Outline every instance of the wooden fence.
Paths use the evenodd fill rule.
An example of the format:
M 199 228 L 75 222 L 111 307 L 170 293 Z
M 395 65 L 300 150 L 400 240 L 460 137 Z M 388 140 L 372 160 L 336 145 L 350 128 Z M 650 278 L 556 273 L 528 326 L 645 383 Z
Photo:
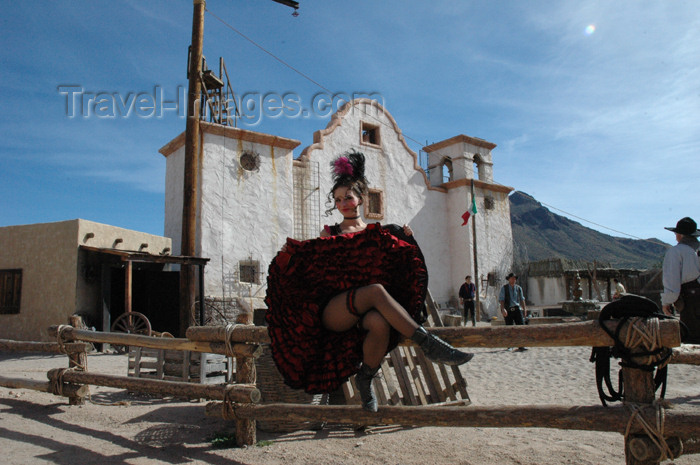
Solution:
M 69 369 L 51 370 L 47 375 L 49 383 L 23 382 L 0 377 L 0 386 L 41 390 L 75 399 L 84 398 L 86 385 L 119 387 L 138 392 L 210 399 L 205 410 L 207 414 L 236 421 L 236 437 L 239 445 L 250 445 L 256 443 L 256 420 L 290 420 L 375 425 L 495 427 L 537 427 L 624 433 L 627 464 L 657 464 L 664 459 L 700 452 L 700 414 L 668 410 L 656 398 L 652 371 L 628 367 L 622 367 L 625 390 L 625 404 L 616 407 L 547 405 L 482 407 L 472 406 L 381 406 L 377 413 L 365 412 L 362 407 L 294 404 L 259 404 L 260 393 L 255 386 L 255 360 L 261 353 L 261 344 L 270 344 L 266 328 L 249 325 L 231 325 L 224 327 L 190 327 L 185 338 L 162 338 L 81 330 L 71 326 L 54 326 L 49 331 L 59 339 L 55 344 L 0 341 L 0 349 L 20 351 L 66 352 L 72 360 L 85 356 L 85 343 L 105 343 L 161 349 L 173 349 L 219 353 L 236 358 L 236 383 L 220 386 L 92 374 L 79 361 L 71 361 Z M 559 347 L 572 346 L 609 347 L 614 342 L 596 321 L 545 326 L 443 327 L 429 330 L 457 347 Z M 614 319 L 606 323 L 613 330 L 622 323 L 621 340 L 635 340 L 635 347 L 627 347 L 635 353 L 646 352 L 650 344 L 664 348 L 674 348 L 670 363 L 700 364 L 700 351 L 680 346 L 680 324 L 674 320 L 639 320 L 623 323 Z M 623 338 L 631 331 L 641 332 L 639 338 Z M 413 345 L 412 341 L 404 340 L 401 345 Z

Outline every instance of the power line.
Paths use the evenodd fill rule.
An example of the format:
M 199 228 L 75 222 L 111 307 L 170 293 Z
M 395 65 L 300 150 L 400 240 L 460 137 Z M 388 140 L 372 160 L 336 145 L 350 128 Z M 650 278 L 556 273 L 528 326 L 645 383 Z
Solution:
M 331 90 L 266 49 L 262 46 L 227 22 L 212 12 L 207 8 L 204 10 L 220 22 L 225 26 L 280 63 L 325 91 L 332 95 Z M 563 210 L 543 202 L 539 202 L 543 205 L 551 209 L 558 211 L 582 221 L 599 227 L 629 237 L 658 245 L 667 245 L 665 243 L 648 239 L 644 239 L 637 236 L 614 229 L 576 215 Z M 359 109 L 366 115 L 378 123 L 393 130 L 393 128 L 381 120 L 368 113 L 364 109 Z M 402 132 L 403 137 L 412 141 L 418 145 L 422 151 L 426 145 Z M 505 187 L 509 187 L 494 181 L 491 181 L 495 184 Z
M 547 204 L 543 202 L 539 202 L 543 205 L 551 209 L 559 211 L 569 216 L 571 216 L 580 220 L 617 233 L 639 240 L 651 243 L 656 245 L 660 245 L 667 246 L 668 244 L 662 242 L 649 239 L 640 238 L 640 237 L 614 229 L 581 217 L 565 211 L 553 206 Z
M 231 25 L 213 13 L 207 8 L 204 10 L 224 25 L 236 33 L 256 47 L 273 58 L 274 59 L 298 74 L 311 82 L 327 92 L 332 93 L 331 91 L 318 82 L 280 58 L 275 55 Z
M 330 94 L 334 93 L 332 91 L 320 83 L 269 51 L 249 37 L 244 34 L 233 26 L 225 21 L 221 18 L 213 13 L 207 8 L 204 10 L 225 26 L 233 31 L 262 51 L 280 63 Z M 374 119 L 375 122 L 389 128 L 392 128 L 383 121 L 376 118 L 362 109 L 358 109 L 361 111 L 367 116 Z M 425 147 L 421 142 L 405 134 L 403 134 L 405 138 L 410 140 L 422 147 Z

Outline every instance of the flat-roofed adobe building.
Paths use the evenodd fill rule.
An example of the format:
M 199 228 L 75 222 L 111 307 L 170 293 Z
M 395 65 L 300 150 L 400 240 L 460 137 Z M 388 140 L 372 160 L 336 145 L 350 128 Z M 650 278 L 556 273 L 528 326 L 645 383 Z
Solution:
M 132 309 L 146 314 L 156 323 L 168 322 L 172 311 L 177 323 L 177 293 L 173 308 L 169 303 L 168 297 L 173 281 L 177 290 L 177 273 L 166 274 L 165 261 L 170 261 L 171 239 L 163 237 L 80 219 L 57 222 L 0 227 L 0 338 L 13 340 L 50 341 L 48 326 L 68 323 L 71 315 L 80 314 L 89 326 L 108 331 L 112 320 L 124 313 L 126 306 L 125 297 L 128 293 L 125 284 L 127 268 L 132 272 Z

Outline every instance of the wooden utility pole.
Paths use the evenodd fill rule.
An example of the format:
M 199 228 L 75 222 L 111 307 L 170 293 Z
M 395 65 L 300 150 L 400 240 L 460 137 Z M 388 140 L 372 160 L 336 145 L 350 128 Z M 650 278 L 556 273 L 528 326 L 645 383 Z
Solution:
M 476 218 L 476 212 L 472 210 L 472 231 L 473 253 L 474 273 L 475 295 L 475 301 L 474 316 L 476 321 L 480 321 L 481 316 L 480 313 L 480 281 L 478 267 L 477 249 Z M 472 205 L 475 205 L 474 180 L 471 178 L 471 197 Z M 471 206 L 470 209 L 474 210 Z
M 193 0 L 194 7 L 192 33 L 188 74 L 189 87 L 188 92 L 188 106 L 185 139 L 185 154 L 181 248 L 180 255 L 192 257 L 196 256 L 197 209 L 198 202 L 200 157 L 200 144 L 201 92 L 202 88 L 201 84 L 203 52 L 204 15 L 206 7 L 206 0 Z M 183 338 L 188 327 L 194 323 L 195 285 L 195 274 L 194 265 L 184 263 L 181 267 L 180 276 L 179 335 Z M 295 9 L 294 16 L 298 16 L 297 10 L 299 6 L 298 2 L 291 0 L 274 0 Z M 203 273 L 200 273 L 200 299 L 204 299 L 203 284 Z M 200 313 L 204 311 L 200 301 Z M 200 314 L 200 321 L 204 316 Z
M 200 107 L 202 62 L 205 0 L 193 0 L 194 5 L 192 35 L 188 75 L 189 82 L 188 99 L 188 105 L 185 140 L 185 155 L 181 249 L 180 255 L 189 256 L 196 256 L 196 220 L 199 173 Z M 180 336 L 184 337 L 186 330 L 193 321 L 193 311 L 195 300 L 195 274 L 194 265 L 181 265 L 180 278 L 180 303 L 179 322 Z

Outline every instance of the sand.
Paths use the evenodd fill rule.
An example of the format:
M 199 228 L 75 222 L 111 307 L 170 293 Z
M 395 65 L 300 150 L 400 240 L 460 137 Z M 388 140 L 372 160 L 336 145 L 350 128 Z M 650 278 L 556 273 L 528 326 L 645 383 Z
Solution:
M 213 437 L 232 433 L 232 423 L 204 416 L 205 401 L 186 401 L 129 394 L 123 390 L 91 386 L 91 400 L 82 406 L 70 406 L 65 398 L 29 390 L 0 388 L 0 448 L 3 464 L 35 464 L 250 464 L 419 464 L 550 465 L 624 464 L 622 434 L 535 428 L 424 428 L 376 427 L 362 433 L 341 427 L 328 427 L 322 430 L 280 434 L 258 432 L 258 445 L 242 448 L 215 449 L 212 445 Z M 581 347 L 566 348 L 532 348 L 525 352 L 511 352 L 499 349 L 477 349 L 475 358 L 463 368 L 472 404 L 480 406 L 545 404 L 572 405 L 600 405 L 595 385 L 593 364 L 589 362 L 590 349 Z M 679 408 L 697 412 L 700 407 L 700 367 L 672 364 L 669 368 L 667 398 Z M 67 366 L 66 356 L 1 353 L 0 372 L 6 377 L 45 380 L 47 369 Z M 98 373 L 127 375 L 127 356 L 97 353 L 89 355 L 89 370 Z M 700 455 L 687 455 L 674 460 L 679 465 L 700 463 Z

